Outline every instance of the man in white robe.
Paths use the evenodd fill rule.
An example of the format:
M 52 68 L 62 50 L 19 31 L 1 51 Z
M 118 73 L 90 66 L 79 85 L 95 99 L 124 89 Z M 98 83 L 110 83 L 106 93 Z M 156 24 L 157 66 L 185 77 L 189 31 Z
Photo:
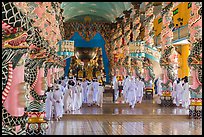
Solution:
M 64 101 L 64 112 L 66 113 L 71 112 L 72 108 L 72 90 L 71 90 L 69 85 L 67 83 L 66 89 L 65 87 Z
M 129 82 L 127 84 L 127 89 L 128 93 L 127 100 L 129 104 L 130 107 L 133 108 L 134 108 L 135 105 L 137 100 L 136 99 L 136 91 L 138 87 L 136 85 L 133 77 L 131 77 Z
M 157 88 L 157 92 L 159 96 L 162 96 L 162 85 L 161 84 L 162 82 L 159 76 L 157 83 L 156 82 Z
M 190 94 L 188 80 L 186 79 L 184 79 L 183 91 L 182 96 L 182 107 L 187 108 L 189 107 L 190 103 Z
M 77 110 L 77 100 L 78 102 L 77 98 L 78 100 L 77 93 L 77 89 L 76 84 L 77 84 L 75 80 L 74 81 L 74 86 L 72 87 L 73 93 L 73 104 L 72 108 L 74 109 L 72 109 L 73 111 Z
M 114 103 L 117 99 L 119 94 L 118 85 L 118 81 L 115 75 L 113 79 L 113 83 L 114 95 Z
M 52 117 L 52 112 L 53 98 L 53 91 L 52 87 L 49 87 L 47 92 L 46 93 L 45 108 L 46 116 L 46 120 L 50 121 Z
M 93 104 L 93 94 L 94 90 L 93 87 L 93 83 L 92 82 L 88 82 L 88 87 L 87 85 L 88 91 L 88 96 L 87 100 L 88 106 L 92 106 Z
M 142 97 L 143 99 L 145 85 L 141 78 L 140 77 L 137 85 L 138 89 L 137 92 L 138 90 L 137 97 L 137 102 L 140 103 L 142 102 Z
M 63 94 L 60 90 L 60 86 L 57 84 L 55 88 L 55 90 L 53 94 L 54 103 L 55 117 L 56 120 L 60 120 L 63 114 Z
M 176 89 L 177 79 L 175 79 L 173 83 L 173 88 L 172 93 L 173 103 L 176 104 Z
M 74 80 L 75 79 L 71 79 L 68 81 L 71 92 L 71 111 L 72 111 L 76 110 L 75 105 L 76 107 L 76 92 L 75 94 L 76 90 L 76 86 L 75 88 L 76 84 Z
M 93 95 L 93 103 L 95 103 L 96 105 L 96 103 L 98 99 L 97 100 L 99 89 L 99 82 L 95 79 L 94 78 L 93 87 L 93 92 L 94 90 Z
M 104 88 L 101 82 L 99 85 L 99 90 L 97 100 L 97 106 L 102 107 L 103 101 L 103 96 Z
M 180 106 L 180 102 L 182 101 L 182 96 L 183 88 L 181 83 L 180 80 L 178 80 L 176 86 L 175 85 L 176 93 L 176 106 Z
M 87 85 L 87 80 L 84 80 L 82 83 L 82 93 L 83 99 L 83 103 L 87 103 L 87 87 L 88 83 Z
M 76 109 L 80 109 L 82 105 L 82 90 L 81 81 L 79 80 L 77 81 L 76 90 L 77 91 L 76 98 Z
M 124 101 L 127 102 L 127 93 L 128 95 L 127 86 L 128 81 L 129 83 L 130 77 L 131 76 L 127 76 L 123 83 L 123 94 L 122 92 L 124 99 Z

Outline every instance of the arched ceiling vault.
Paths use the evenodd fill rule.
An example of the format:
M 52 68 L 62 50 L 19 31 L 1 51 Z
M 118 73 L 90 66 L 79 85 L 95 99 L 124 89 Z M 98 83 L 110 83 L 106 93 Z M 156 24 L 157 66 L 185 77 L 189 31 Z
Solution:
M 64 11 L 63 12 L 63 16 L 65 17 L 64 22 L 68 21 L 73 18 L 77 16 L 81 16 L 88 15 L 98 16 L 104 18 L 106 22 L 107 21 L 110 22 L 114 22 L 116 18 L 123 14 L 123 11 L 131 8 L 131 2 L 62 2 L 61 7 Z

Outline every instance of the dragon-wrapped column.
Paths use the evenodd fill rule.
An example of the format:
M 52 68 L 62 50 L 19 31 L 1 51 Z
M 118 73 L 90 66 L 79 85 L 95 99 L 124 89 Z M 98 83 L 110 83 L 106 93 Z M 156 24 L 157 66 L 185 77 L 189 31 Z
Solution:
M 172 84 L 175 78 L 175 74 L 172 63 L 170 59 L 170 57 L 174 48 L 172 44 L 173 34 L 173 30 L 172 32 L 173 26 L 173 11 L 172 13 L 173 7 L 173 2 L 163 2 L 162 5 L 162 10 L 161 12 L 162 16 L 162 20 L 163 24 L 161 33 L 162 49 L 162 54 L 160 60 L 160 65 L 162 69 L 162 96 L 160 97 L 161 101 L 161 105 L 168 106 L 174 105 L 173 104 L 173 99 L 171 95 L 172 89 Z
M 189 82 L 190 88 L 190 97 L 191 97 L 189 109 L 189 116 L 192 118 L 202 118 L 202 2 L 191 2 L 192 6 L 191 16 L 189 21 L 188 26 L 190 34 L 190 41 L 191 45 L 190 50 L 190 54 L 188 57 L 188 65 L 190 68 L 190 78 Z

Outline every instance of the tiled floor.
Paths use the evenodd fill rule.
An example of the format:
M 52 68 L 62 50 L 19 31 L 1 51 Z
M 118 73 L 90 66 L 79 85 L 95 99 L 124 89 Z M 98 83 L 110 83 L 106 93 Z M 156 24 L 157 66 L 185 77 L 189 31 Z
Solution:
M 104 103 L 102 108 L 97 107 L 95 106 L 91 107 L 83 106 L 82 109 L 71 113 L 72 114 L 65 114 L 61 121 L 49 121 L 49 127 L 47 131 L 47 135 L 202 135 L 202 119 L 188 119 L 188 110 L 180 107 L 161 107 L 157 104 L 156 104 L 155 100 L 144 100 L 142 104 L 138 104 L 134 109 L 129 108 L 128 104 L 120 104 Z
M 189 111 L 190 110 L 180 107 L 162 107 L 159 105 L 153 100 L 144 100 L 141 104 L 137 104 L 134 109 L 132 109 L 127 105 L 129 104 L 114 104 L 113 106 L 113 103 L 104 103 L 102 108 L 96 106 L 88 107 L 86 106 L 88 105 L 83 105 L 83 107 L 79 110 L 73 111 L 68 114 L 110 114 L 135 115 L 188 115 Z
M 49 124 L 49 128 L 47 132 L 48 135 L 103 135 L 201 135 L 202 133 L 202 120 L 198 119 L 192 119 L 192 120 L 185 118 L 176 117 L 175 119 L 172 115 L 172 119 L 166 118 L 156 118 L 150 119 L 142 118 L 138 119 L 134 118 L 130 118 L 124 117 L 120 118 L 120 116 L 115 117 L 113 116 L 107 116 L 99 117 L 95 115 L 96 116 L 86 117 L 87 116 L 82 117 L 72 116 L 64 118 L 62 121 L 51 121 Z M 127 116 L 130 117 L 132 116 Z

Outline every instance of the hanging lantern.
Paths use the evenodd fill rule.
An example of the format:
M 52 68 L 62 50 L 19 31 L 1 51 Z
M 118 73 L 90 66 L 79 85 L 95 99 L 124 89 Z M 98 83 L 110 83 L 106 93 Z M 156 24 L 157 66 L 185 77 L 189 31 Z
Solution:
M 65 59 L 69 58 L 73 56 L 74 56 L 74 41 L 67 40 L 64 40 L 60 41 L 57 43 L 58 47 L 58 55 L 63 57 Z

